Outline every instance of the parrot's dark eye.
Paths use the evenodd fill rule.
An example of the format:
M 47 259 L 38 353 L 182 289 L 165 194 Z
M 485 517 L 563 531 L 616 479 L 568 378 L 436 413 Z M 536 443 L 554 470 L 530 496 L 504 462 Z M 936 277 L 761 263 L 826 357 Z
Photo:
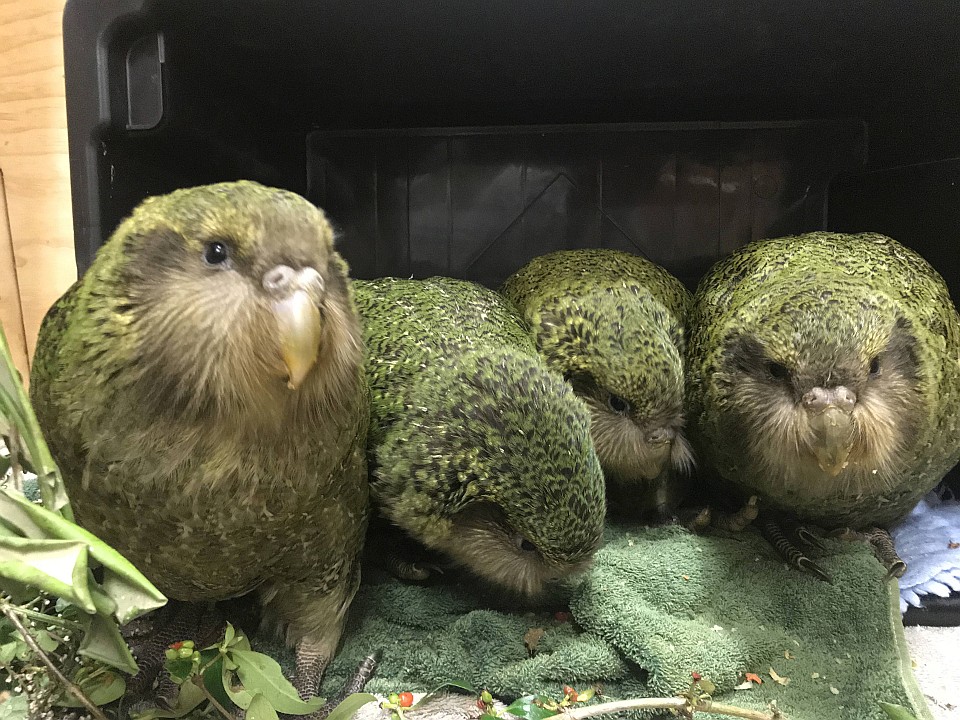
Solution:
M 766 364 L 767 372 L 774 378 L 778 380 L 784 380 L 788 378 L 790 374 L 788 369 L 782 364 L 770 361 Z
M 217 265 L 222 264 L 228 260 L 228 250 L 224 243 L 217 241 L 213 241 L 206 244 L 204 251 L 204 260 L 211 265 Z
M 521 551 L 526 552 L 536 552 L 536 546 L 531 542 L 527 539 L 521 535 L 517 534 L 514 538 L 516 545 Z
M 630 409 L 630 403 L 618 396 L 612 394 L 609 396 L 608 403 L 610 409 L 619 414 L 626 414 Z
M 878 355 L 872 358 L 870 363 L 869 372 L 870 376 L 874 377 L 878 375 L 880 371 L 880 359 Z

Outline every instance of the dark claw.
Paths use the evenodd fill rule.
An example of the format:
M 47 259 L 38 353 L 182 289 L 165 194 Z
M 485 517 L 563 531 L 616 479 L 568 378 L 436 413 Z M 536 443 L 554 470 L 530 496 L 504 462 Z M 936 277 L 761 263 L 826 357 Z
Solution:
M 827 547 L 823 542 L 821 538 L 804 525 L 797 525 L 794 530 L 794 534 L 797 540 L 810 547 L 822 552 L 826 551 Z
M 796 522 L 783 520 L 769 513 L 763 513 L 760 519 L 760 529 L 762 534 L 785 560 L 790 566 L 813 575 L 821 580 L 832 584 L 832 577 L 797 548 L 794 542 L 784 531 L 784 525 L 791 529 L 787 531 L 796 538 L 801 537 L 797 531 L 800 526 Z
M 805 571 L 813 575 L 819 579 L 829 584 L 833 584 L 832 576 L 815 563 L 802 555 L 798 561 L 797 567 L 803 571 Z

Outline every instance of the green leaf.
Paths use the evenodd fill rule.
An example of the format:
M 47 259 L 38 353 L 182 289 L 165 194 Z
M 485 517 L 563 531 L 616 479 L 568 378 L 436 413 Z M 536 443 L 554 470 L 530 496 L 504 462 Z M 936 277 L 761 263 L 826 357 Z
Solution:
M 230 662 L 229 656 L 225 656 L 221 671 L 221 684 L 232 703 L 241 708 L 246 709 L 252 700 L 253 695 L 241 685 L 234 683 L 236 664 Z M 228 667 L 232 664 L 234 667 Z
M 0 720 L 25 720 L 29 717 L 28 708 L 28 701 L 25 694 L 17 694 L 11 696 L 5 701 L 0 704 Z
M 157 718 L 181 718 L 185 716 L 205 701 L 206 697 L 201 689 L 189 681 L 181 685 L 176 704 L 169 710 L 157 708 L 152 708 L 140 713 L 131 713 L 131 717 L 141 720 L 153 720 Z
M 132 620 L 165 605 L 168 600 L 135 569 L 133 575 L 122 568 L 105 566 L 102 585 L 103 592 L 115 602 L 116 608 L 113 613 L 116 619 L 121 625 L 125 625 Z M 91 551 L 95 558 L 99 554 Z
M 60 643 L 51 636 L 50 633 L 44 630 L 39 630 L 34 636 L 37 643 L 44 652 L 49 654 L 55 651 L 59 647 Z
M 542 702 L 547 702 L 551 699 L 541 696 L 537 696 L 530 695 L 519 698 L 506 708 L 506 711 L 515 716 L 527 720 L 541 720 L 558 714 L 558 710 L 551 710 L 536 704 L 537 701 Z
M 228 707 L 231 701 L 224 687 L 223 680 L 223 657 L 218 657 L 202 674 L 204 684 L 208 692 L 224 707 Z M 201 653 L 201 662 L 203 665 L 203 653 Z
M 31 502 L 21 495 L 8 489 L 0 491 L 0 522 L 19 531 L 25 538 L 68 540 L 85 544 L 90 555 L 105 568 L 104 586 L 102 592 L 114 604 L 117 620 L 124 623 L 151 610 L 161 607 L 166 603 L 166 598 L 124 557 L 97 537 L 57 514 Z M 83 606 L 88 613 L 94 611 Z
M 72 540 L 38 539 L 19 537 L 0 537 L 0 577 L 37 588 L 53 595 L 65 597 L 88 612 L 95 612 L 95 606 L 88 587 L 88 549 L 86 544 Z M 4 494 L 0 493 L 1 500 Z
M 78 683 L 80 688 L 95 705 L 102 706 L 119 699 L 123 694 L 126 688 L 124 679 L 119 675 L 109 671 L 105 671 Z M 65 707 L 79 707 L 83 706 L 72 694 L 64 692 L 54 704 Z
M 230 647 L 236 635 L 235 629 L 231 623 L 227 621 L 226 625 L 223 642 L 220 644 L 225 648 Z
M 165 667 L 174 683 L 181 684 L 191 676 L 194 669 L 194 664 L 192 658 L 175 658 L 177 659 L 165 661 Z
M 277 712 L 298 715 L 310 714 L 320 708 L 324 702 L 322 698 L 312 698 L 307 702 L 302 701 L 294 687 L 283 675 L 280 665 L 269 656 L 252 651 L 238 650 L 230 650 L 228 655 L 237 665 L 237 673 L 245 689 L 253 695 L 261 693 Z
M 277 712 L 266 699 L 263 694 L 259 694 L 254 695 L 247 710 L 247 717 L 250 720 L 279 720 Z
M 116 624 L 111 618 L 100 615 L 91 615 L 78 651 L 81 654 L 104 663 L 133 675 L 138 672 L 138 667 Z
M 331 711 L 325 720 L 351 720 L 356 712 L 362 707 L 371 702 L 378 702 L 377 697 L 369 693 L 354 693 L 348 696 Z
M 882 702 L 881 701 L 880 706 L 888 717 L 892 720 L 916 720 L 916 718 L 905 708 L 899 705 Z
M 9 347 L 2 327 L 0 327 L 0 425 L 6 427 L 11 424 L 16 427 L 20 434 L 22 443 L 37 475 L 43 503 L 52 512 L 60 512 L 67 520 L 72 520 L 73 516 L 62 478 L 45 442 L 34 412 L 13 362 Z
M 20 642 L 15 641 L 0 644 L 0 664 L 5 665 L 9 665 L 18 654 Z

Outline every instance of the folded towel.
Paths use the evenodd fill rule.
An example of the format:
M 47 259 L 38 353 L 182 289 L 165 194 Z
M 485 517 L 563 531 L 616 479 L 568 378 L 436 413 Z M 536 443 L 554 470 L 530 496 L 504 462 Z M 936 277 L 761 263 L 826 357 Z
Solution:
M 383 654 L 377 675 L 367 688 L 374 692 L 427 691 L 449 680 L 463 680 L 507 699 L 533 692 L 559 697 L 564 683 L 579 689 L 601 682 L 607 699 L 673 695 L 687 688 L 694 670 L 717 685 L 715 700 L 763 710 L 772 699 L 791 720 L 884 719 L 880 701 L 908 706 L 918 718 L 931 718 L 915 682 L 903 638 L 895 582 L 889 582 L 866 544 L 828 541 L 828 553 L 817 559 L 835 578 L 833 586 L 787 568 L 753 530 L 731 537 L 701 537 L 677 528 L 646 529 L 612 526 L 591 570 L 571 593 L 571 621 L 558 620 L 553 612 L 503 612 L 486 608 L 467 587 L 451 585 L 419 586 L 390 581 L 363 584 L 354 603 L 343 647 L 327 674 L 324 691 L 332 694 L 365 655 L 378 648 Z M 523 640 L 531 627 L 545 630 L 531 658 Z M 765 681 L 747 690 L 735 690 L 749 671 Z M 255 640 L 259 650 L 280 653 L 280 648 Z M 771 670 L 787 682 L 775 682 Z
M 898 553 L 907 565 L 907 571 L 900 580 L 900 612 L 906 612 L 908 605 L 921 608 L 924 596 L 931 595 L 947 597 L 953 593 L 960 596 L 960 502 L 944 487 L 925 496 L 908 516 L 891 530 Z

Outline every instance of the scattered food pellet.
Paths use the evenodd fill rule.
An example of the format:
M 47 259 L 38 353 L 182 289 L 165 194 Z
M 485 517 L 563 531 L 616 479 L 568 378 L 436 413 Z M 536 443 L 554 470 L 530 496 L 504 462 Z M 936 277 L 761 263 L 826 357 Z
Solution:
M 791 660 L 795 658 L 794 657 L 793 654 L 788 650 L 784 650 L 784 655 L 785 659 Z
M 816 679 L 820 678 L 820 673 L 818 672 L 814 672 L 811 676 L 812 679 Z
M 682 575 L 682 577 L 685 581 L 689 581 L 689 575 Z
M 771 666 L 768 673 L 772 679 L 776 682 L 781 685 L 787 685 L 790 681 L 789 677 L 780 676 Z
M 840 691 L 835 687 L 831 685 L 830 688 L 831 693 L 835 695 L 838 695 Z

